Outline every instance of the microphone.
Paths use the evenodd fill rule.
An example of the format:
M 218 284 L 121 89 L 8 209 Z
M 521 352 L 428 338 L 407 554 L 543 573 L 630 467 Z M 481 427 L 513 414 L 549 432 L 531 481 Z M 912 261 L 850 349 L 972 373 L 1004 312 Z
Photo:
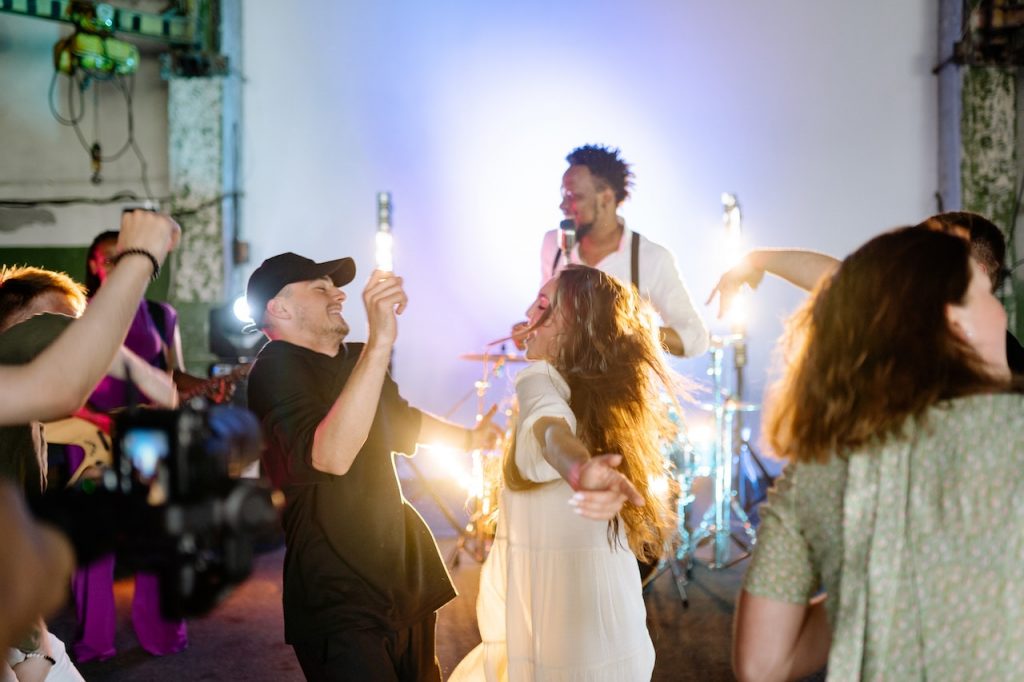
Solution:
M 561 221 L 559 228 L 559 241 L 561 249 L 567 262 L 572 249 L 576 242 L 576 223 L 572 218 L 568 218 Z

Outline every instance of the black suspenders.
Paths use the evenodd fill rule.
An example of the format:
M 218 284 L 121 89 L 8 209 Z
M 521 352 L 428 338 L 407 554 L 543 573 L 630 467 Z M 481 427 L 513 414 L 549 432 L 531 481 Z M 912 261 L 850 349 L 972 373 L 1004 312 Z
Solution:
M 640 237 L 639 233 L 633 232 L 632 234 L 631 253 L 631 282 L 636 291 L 640 292 L 639 281 L 639 251 Z
M 640 236 L 638 232 L 633 232 L 631 242 L 631 282 L 635 289 L 639 292 L 639 254 Z M 560 247 L 557 251 L 551 266 L 551 276 L 555 275 L 562 256 L 562 250 Z

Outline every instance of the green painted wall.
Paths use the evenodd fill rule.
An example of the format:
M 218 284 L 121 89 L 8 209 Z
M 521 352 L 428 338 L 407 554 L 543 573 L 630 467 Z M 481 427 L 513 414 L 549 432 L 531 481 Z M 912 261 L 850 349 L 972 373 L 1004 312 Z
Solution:
M 65 272 L 78 282 L 84 282 L 86 271 L 86 247 L 0 247 L 0 265 L 27 265 Z M 168 270 L 164 268 L 159 278 L 147 289 L 147 297 L 155 300 L 166 301 L 170 282 L 170 276 Z
M 159 278 L 148 288 L 146 297 L 154 300 L 169 301 L 178 311 L 186 366 L 193 374 L 205 375 L 208 365 L 217 359 L 209 352 L 209 309 L 216 304 L 205 302 L 187 302 L 171 300 L 168 296 L 172 276 L 171 269 L 165 266 Z M 28 265 L 66 272 L 77 281 L 83 282 L 85 274 L 86 247 L 0 247 L 0 265 Z

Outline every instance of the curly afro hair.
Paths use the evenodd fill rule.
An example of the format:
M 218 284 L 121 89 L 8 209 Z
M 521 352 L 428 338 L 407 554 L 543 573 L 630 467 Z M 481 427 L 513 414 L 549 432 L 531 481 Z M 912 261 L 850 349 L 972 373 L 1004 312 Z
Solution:
M 593 176 L 611 187 L 614 191 L 617 203 L 621 203 L 629 197 L 633 182 L 634 175 L 629 165 L 621 158 L 619 149 L 598 145 L 585 145 L 575 149 L 565 158 L 571 166 L 578 165 L 587 167 Z

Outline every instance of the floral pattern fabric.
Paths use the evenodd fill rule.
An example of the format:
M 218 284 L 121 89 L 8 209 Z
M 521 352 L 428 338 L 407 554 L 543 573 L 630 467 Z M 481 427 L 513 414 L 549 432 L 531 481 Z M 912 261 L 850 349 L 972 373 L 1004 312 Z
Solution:
M 804 603 L 821 589 L 828 593 L 826 604 L 833 633 L 828 668 L 830 680 L 1004 680 L 1020 678 L 1024 663 L 1024 396 L 999 394 L 961 398 L 932 407 L 922 421 L 908 423 L 902 437 L 822 464 L 790 464 L 763 507 L 757 547 L 743 587 L 753 595 L 794 603 Z

